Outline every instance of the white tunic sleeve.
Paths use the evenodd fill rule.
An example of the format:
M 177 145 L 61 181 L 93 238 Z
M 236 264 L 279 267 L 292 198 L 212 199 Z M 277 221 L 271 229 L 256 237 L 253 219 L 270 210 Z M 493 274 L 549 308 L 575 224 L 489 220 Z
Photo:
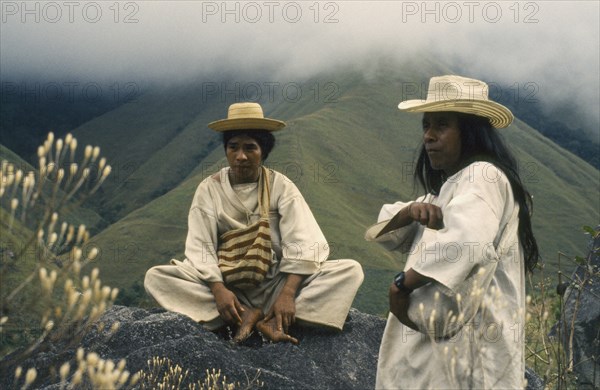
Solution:
M 320 269 L 320 264 L 326 260 L 329 254 L 329 246 L 307 203 L 295 185 L 283 175 L 279 173 L 274 184 L 274 189 L 279 186 L 284 186 L 283 190 L 276 202 L 279 215 L 279 232 L 281 239 L 282 257 L 280 263 L 280 272 L 307 275 L 313 274 Z
M 461 172 L 460 177 L 455 178 L 458 182 L 448 203 L 442 206 L 444 228 L 437 230 L 424 228 L 423 233 L 412 249 L 407 260 L 408 265 L 421 274 L 435 280 L 453 292 L 466 280 L 468 275 L 480 268 L 498 260 L 495 246 L 501 227 L 501 221 L 508 198 L 512 193 L 509 183 L 504 174 L 491 164 L 479 166 L 474 164 Z M 490 173 L 489 167 L 493 168 L 494 174 Z
M 418 223 L 414 222 L 402 228 L 388 232 L 378 237 L 379 233 L 385 228 L 390 221 L 399 211 L 408 206 L 414 202 L 397 202 L 392 204 L 384 204 L 381 209 L 376 223 L 368 228 L 365 234 L 365 240 L 369 241 L 373 241 L 378 243 L 388 250 L 398 250 L 404 253 L 408 252 L 411 247 L 418 229 Z M 416 201 L 421 202 L 426 197 L 419 197 Z
M 211 202 L 209 200 L 213 199 L 210 193 L 208 182 L 209 178 L 202 182 L 197 188 L 188 218 L 188 232 L 186 243 L 185 255 L 188 260 L 199 271 L 201 279 L 207 282 L 222 282 L 223 280 L 218 264 L 217 250 L 218 236 L 216 214 Z
M 407 267 L 435 281 L 413 291 L 408 315 L 421 331 L 441 337 L 451 336 L 476 314 L 499 262 L 497 247 L 499 236 L 503 230 L 503 215 L 508 204 L 512 205 L 512 193 L 509 182 L 497 168 L 488 164 L 503 177 L 495 176 L 493 181 L 477 167 L 463 172 L 448 202 L 442 204 L 444 228 L 439 230 L 423 228 L 423 232 L 411 251 L 407 260 Z M 459 317 L 449 322 L 448 312 Z M 459 294 L 462 300 L 456 301 Z

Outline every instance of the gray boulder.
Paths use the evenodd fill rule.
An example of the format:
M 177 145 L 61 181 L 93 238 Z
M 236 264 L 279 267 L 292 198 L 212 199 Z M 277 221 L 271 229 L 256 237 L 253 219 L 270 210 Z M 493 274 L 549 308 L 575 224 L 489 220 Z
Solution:
M 299 389 L 363 389 L 374 388 L 378 349 L 384 326 L 384 320 L 378 317 L 351 310 L 343 332 L 334 332 L 317 329 L 297 328 L 291 333 L 301 341 L 299 347 L 286 343 L 273 344 L 264 342 L 257 333 L 241 346 L 223 340 L 223 336 L 209 332 L 186 316 L 161 310 L 150 311 L 137 308 L 114 306 L 102 318 L 107 330 L 113 322 L 120 321 L 120 328 L 113 336 L 107 339 L 107 331 L 91 333 L 83 341 L 84 348 L 95 351 L 103 357 L 115 360 L 126 358 L 129 372 L 134 372 L 146 368 L 148 359 L 154 356 L 168 357 L 175 363 L 190 370 L 189 380 L 196 381 L 204 377 L 206 369 L 220 369 L 230 382 L 239 382 L 243 385 L 260 370 L 259 379 L 265 383 L 265 388 L 278 389 L 288 388 Z
M 288 343 L 271 344 L 265 341 L 256 333 L 241 346 L 226 341 L 227 335 L 211 333 L 184 315 L 157 309 L 148 310 L 134 307 L 114 306 L 103 315 L 99 322 L 105 325 L 100 329 L 94 329 L 85 336 L 80 345 L 88 352 L 95 351 L 101 358 L 116 361 L 127 359 L 127 369 L 132 373 L 148 368 L 148 360 L 154 357 L 167 357 L 174 363 L 190 371 L 187 380 L 180 388 L 187 388 L 188 383 L 204 380 L 206 370 L 219 369 L 227 378 L 228 383 L 239 382 L 242 389 L 260 371 L 259 380 L 264 382 L 264 389 L 374 389 L 378 352 L 386 320 L 379 317 L 362 313 L 352 308 L 342 333 L 313 328 L 295 328 L 290 332 L 301 341 L 298 347 Z M 33 387 L 57 390 L 61 387 L 54 367 L 69 359 L 75 367 L 75 350 L 64 351 L 57 345 L 56 349 L 32 358 L 25 366 L 38 368 L 40 377 Z M 531 370 L 527 370 L 528 389 L 543 389 L 543 383 Z M 111 325 L 118 321 L 120 328 L 112 335 L 109 331 Z
M 590 240 L 589 252 L 584 264 L 578 265 L 571 278 L 575 281 L 566 289 L 562 319 L 559 324 L 562 337 L 563 346 L 568 360 L 572 356 L 574 370 L 577 380 L 578 389 L 600 389 L 600 256 L 600 234 L 594 239 Z

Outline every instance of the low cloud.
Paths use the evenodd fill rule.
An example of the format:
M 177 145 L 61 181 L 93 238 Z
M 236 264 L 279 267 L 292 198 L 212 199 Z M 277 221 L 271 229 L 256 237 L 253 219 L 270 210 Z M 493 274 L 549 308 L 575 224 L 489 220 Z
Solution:
M 461 2 L 423 1 L 289 1 L 226 2 L 200 1 L 45 2 L 37 1 L 1 1 L 0 74 L 3 80 L 33 77 L 49 80 L 77 80 L 179 82 L 219 72 L 247 74 L 268 72 L 282 79 L 286 77 L 306 77 L 344 65 L 362 66 L 378 55 L 404 60 L 418 55 L 463 70 L 466 75 L 515 87 L 514 93 L 531 93 L 524 86 L 535 86 L 537 95 L 546 108 L 574 106 L 574 119 L 598 132 L 600 99 L 599 58 L 599 3 L 594 1 L 557 2 L 553 1 L 467 1 Z

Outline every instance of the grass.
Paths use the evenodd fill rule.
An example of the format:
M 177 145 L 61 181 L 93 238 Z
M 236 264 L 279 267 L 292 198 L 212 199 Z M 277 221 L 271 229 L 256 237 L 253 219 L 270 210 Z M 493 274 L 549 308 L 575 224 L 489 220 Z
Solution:
M 559 254 L 559 272 L 546 274 L 543 267 L 536 278 L 530 278 L 529 289 L 527 321 L 525 334 L 526 340 L 526 365 L 534 370 L 544 381 L 546 388 L 565 389 L 578 388 L 577 364 L 595 364 L 582 354 L 575 351 L 583 345 L 576 345 L 574 349 L 570 346 L 574 339 L 576 344 L 583 342 L 598 343 L 598 335 L 588 334 L 582 338 L 581 333 L 588 324 L 584 324 L 580 312 L 586 308 L 582 305 L 583 294 L 593 301 L 599 298 L 593 286 L 593 280 L 599 278 L 598 267 L 593 267 L 591 259 L 598 254 L 600 247 L 594 247 L 586 257 L 570 257 Z M 577 278 L 571 279 L 571 271 L 561 271 L 566 261 L 566 270 L 578 264 Z M 589 228 L 588 230 L 596 243 L 600 231 Z M 595 373 L 593 378 L 585 378 L 585 382 L 598 381 Z M 590 341 L 590 336 L 596 338 Z

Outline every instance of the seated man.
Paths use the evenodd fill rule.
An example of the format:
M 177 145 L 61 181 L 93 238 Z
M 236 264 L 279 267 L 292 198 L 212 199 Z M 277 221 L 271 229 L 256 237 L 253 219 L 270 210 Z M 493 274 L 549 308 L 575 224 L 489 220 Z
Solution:
M 328 245 L 310 209 L 296 186 L 284 174 L 265 168 L 263 164 L 276 142 L 272 132 L 286 127 L 282 121 L 264 118 L 261 106 L 256 103 L 238 103 L 230 106 L 227 118 L 207 125 L 214 130 L 223 132 L 223 143 L 229 166 L 202 181 L 197 188 L 188 217 L 188 234 L 184 261 L 171 260 L 171 265 L 154 266 L 146 273 L 145 290 L 164 308 L 185 314 L 202 323 L 210 330 L 215 330 L 227 324 L 238 325 L 234 340 L 240 342 L 248 338 L 255 328 L 272 341 L 299 342 L 287 332 L 294 322 L 319 325 L 341 330 L 355 295 L 363 279 L 361 264 L 353 260 L 326 261 L 329 253 Z M 267 221 L 270 232 L 270 246 L 265 249 L 267 260 L 259 254 L 225 253 L 224 242 L 236 234 L 224 235 L 235 230 L 247 235 L 250 226 L 260 226 L 261 216 Z M 236 269 L 237 261 L 255 263 Z M 262 235 L 254 232 L 254 237 L 261 239 Z

